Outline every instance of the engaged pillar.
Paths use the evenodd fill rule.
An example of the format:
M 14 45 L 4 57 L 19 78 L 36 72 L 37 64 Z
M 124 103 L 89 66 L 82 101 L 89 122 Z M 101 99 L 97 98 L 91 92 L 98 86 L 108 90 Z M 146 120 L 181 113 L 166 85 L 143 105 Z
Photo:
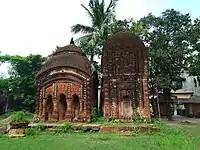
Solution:
M 59 113 L 58 110 L 59 112 L 58 107 L 58 101 L 59 101 L 57 97 L 54 97 L 53 100 L 53 113 L 52 120 L 53 120 L 57 121 L 59 116 Z
M 72 121 L 73 117 L 72 119 L 72 99 L 71 98 L 67 98 L 67 109 L 65 115 L 65 120 L 68 121 Z

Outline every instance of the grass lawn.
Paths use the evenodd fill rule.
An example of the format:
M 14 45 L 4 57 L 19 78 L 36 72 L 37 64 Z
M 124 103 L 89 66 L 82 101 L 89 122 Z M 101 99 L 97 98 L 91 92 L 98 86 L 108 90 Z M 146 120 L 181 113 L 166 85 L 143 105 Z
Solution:
M 57 134 L 49 132 L 41 132 L 33 136 L 28 136 L 20 138 L 8 138 L 7 135 L 0 135 L 0 150 L 79 150 L 134 150 L 193 150 L 200 149 L 200 125 L 180 125 L 176 127 L 169 127 L 165 125 L 160 124 L 161 132 L 157 133 L 145 134 L 139 133 L 138 137 L 131 137 L 121 136 L 117 134 L 111 134 L 89 133 L 75 133 Z M 5 123 L 5 119 L 11 115 L 16 112 L 11 112 L 13 113 L 8 113 L 0 117 L 0 123 Z M 103 122 L 103 124 L 108 125 L 112 124 L 113 125 L 123 125 L 120 123 L 109 123 Z M 32 119 L 32 114 L 26 113 L 27 118 Z
M 140 134 L 136 137 L 129 137 L 121 136 L 117 134 L 111 134 L 89 133 L 71 133 L 63 134 L 41 133 L 37 135 L 33 136 L 29 136 L 22 138 L 9 138 L 5 136 L 0 136 L 0 150 L 75 150 L 79 149 L 84 150 L 134 150 L 132 149 L 141 150 L 196 150 L 195 146 L 197 145 L 197 141 L 195 138 L 188 136 L 182 132 L 178 131 L 178 130 L 167 127 L 162 127 L 160 133 L 146 134 Z

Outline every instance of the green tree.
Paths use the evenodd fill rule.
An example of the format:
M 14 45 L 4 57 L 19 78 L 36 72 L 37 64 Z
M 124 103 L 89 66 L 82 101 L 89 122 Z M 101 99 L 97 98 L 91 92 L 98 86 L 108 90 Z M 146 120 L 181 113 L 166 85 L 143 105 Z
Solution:
M 164 11 L 161 16 L 157 17 L 151 14 L 141 19 L 140 20 L 145 28 L 149 29 L 149 32 L 142 36 L 145 41 L 146 45 L 148 48 L 149 62 L 150 78 L 150 82 L 151 86 L 156 87 L 164 93 L 164 99 L 167 103 L 168 111 L 168 119 L 172 121 L 172 115 L 170 107 L 171 101 L 171 89 L 175 89 L 180 88 L 176 83 L 182 80 L 181 73 L 187 69 L 188 61 L 189 57 L 188 56 L 192 53 L 192 49 L 190 49 L 189 44 L 189 36 L 192 25 L 191 20 L 189 14 L 183 14 L 173 9 Z
M 192 75 L 196 76 L 200 76 L 200 18 L 196 18 L 198 19 L 195 19 L 193 25 L 191 29 L 190 40 L 190 45 L 191 43 L 190 47 L 194 50 L 194 53 L 191 55 L 190 60 L 189 73 Z
M 3 90 L 7 92 L 9 97 L 12 98 L 22 104 L 21 108 L 29 110 L 32 110 L 34 105 L 36 88 L 35 78 L 36 74 L 40 69 L 45 59 L 40 55 L 30 55 L 26 57 L 19 56 L 15 56 L 5 55 L 4 56 L 0 56 L 0 62 L 6 62 L 10 63 L 11 67 L 9 70 L 9 78 L 7 79 L 1 79 L 1 82 L 8 82 L 7 87 L 0 87 L 1 88 L 0 90 Z
M 116 5 L 118 1 L 119 0 L 111 0 L 107 8 L 105 5 L 105 1 L 103 0 L 100 3 L 100 0 L 90 0 L 89 3 L 88 8 L 82 4 L 81 5 L 86 11 L 86 12 L 89 16 L 91 20 L 91 26 L 86 26 L 81 24 L 77 24 L 71 27 L 71 31 L 76 34 L 77 33 L 81 33 L 85 34 L 84 36 L 76 40 L 78 41 L 82 41 L 81 45 L 82 47 L 85 43 L 86 45 L 84 47 L 85 53 L 90 56 L 90 60 L 93 64 L 95 54 L 96 55 L 101 55 L 102 46 L 103 40 L 104 42 L 107 38 L 109 32 L 108 29 L 110 28 L 108 28 L 110 24 L 113 20 Z
M 129 19 L 119 20 L 115 17 L 113 20 L 113 21 L 109 27 L 110 29 L 110 34 L 114 34 L 120 32 L 130 32 L 137 36 L 141 36 L 140 37 L 145 34 L 148 30 L 146 28 L 143 24 L 143 22 L 138 22 L 134 21 L 134 19 L 133 18 Z

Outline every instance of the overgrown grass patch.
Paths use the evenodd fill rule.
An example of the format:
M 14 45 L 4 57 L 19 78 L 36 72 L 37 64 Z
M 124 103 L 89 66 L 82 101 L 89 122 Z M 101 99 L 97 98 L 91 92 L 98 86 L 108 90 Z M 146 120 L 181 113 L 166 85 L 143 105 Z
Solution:
M 12 119 L 11 120 L 11 116 L 15 115 L 17 112 L 15 111 L 10 111 L 4 114 L 0 115 L 0 127 L 5 126 L 6 126 L 10 123 Z M 27 121 L 31 122 L 33 118 L 33 113 L 27 112 L 23 112 L 25 113 L 25 117 Z
M 17 111 L 10 111 L 4 114 L 0 115 L 0 121 L 7 118 L 12 116 L 13 115 L 17 113 Z M 25 110 L 25 115 L 28 121 L 32 121 L 33 117 L 33 113 L 27 112 Z
M 160 132 L 156 133 L 143 133 L 137 132 L 138 136 L 132 137 L 121 136 L 118 134 L 106 134 L 86 132 L 87 133 L 75 133 L 71 132 L 72 127 L 72 123 L 67 123 L 62 127 L 58 128 L 60 132 L 49 132 L 43 123 L 41 123 L 33 129 L 33 128 L 26 129 L 26 137 L 20 138 L 9 138 L 6 136 L 0 136 L 0 150 L 16 150 L 20 149 L 27 150 L 40 150 L 38 149 L 47 150 L 74 150 L 78 149 L 85 150 L 91 149 L 100 150 L 108 150 L 112 149 L 117 150 L 129 150 L 134 149 L 143 150 L 141 149 L 150 150 L 186 150 L 193 150 L 200 146 L 200 140 L 199 135 L 193 136 L 193 134 L 188 134 L 189 130 L 191 130 L 191 133 L 199 132 L 200 126 L 196 127 L 188 126 L 184 126 L 180 128 L 173 128 L 166 125 L 159 121 L 155 120 L 145 122 L 125 123 L 111 121 L 109 122 L 103 121 L 101 117 L 93 123 L 100 124 L 111 126 L 134 125 L 154 125 L 160 128 Z M 32 114 L 29 114 L 29 117 L 32 117 Z
M 36 150 L 40 149 L 45 150 L 74 150 L 78 149 L 85 150 L 91 149 L 100 150 L 108 150 L 112 149 L 117 150 L 129 150 L 134 149 L 139 150 L 143 149 L 148 150 L 174 150 L 172 149 L 179 150 L 192 150 L 196 149 L 196 144 L 197 146 L 198 139 L 192 136 L 185 134 L 185 132 L 178 129 L 171 128 L 165 125 L 160 126 L 161 131 L 158 133 L 141 133 L 136 137 L 129 137 L 121 136 L 117 134 L 111 134 L 89 133 L 74 133 L 70 132 L 64 133 L 53 134 L 49 132 L 40 132 L 40 133 L 22 138 L 8 138 L 4 136 L 0 136 L 0 150 L 15 150 L 19 149 L 28 150 Z
M 115 120 L 108 121 L 104 120 L 104 118 L 102 117 L 98 117 L 100 118 L 96 118 L 96 120 L 90 123 L 95 124 L 101 124 L 107 126 L 140 126 L 142 125 L 147 126 L 151 125 L 155 126 L 159 126 L 163 124 L 163 122 L 159 120 L 153 119 L 145 121 L 137 120 L 133 122 L 128 122 L 114 121 Z

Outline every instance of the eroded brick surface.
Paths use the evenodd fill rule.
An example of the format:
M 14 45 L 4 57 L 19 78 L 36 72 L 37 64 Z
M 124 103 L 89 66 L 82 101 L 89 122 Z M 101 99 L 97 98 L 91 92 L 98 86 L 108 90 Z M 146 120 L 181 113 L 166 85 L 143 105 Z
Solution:
M 91 111 L 92 107 L 97 107 L 97 94 L 98 79 L 97 74 L 92 72 L 91 67 L 91 63 L 80 48 L 72 44 L 59 48 L 51 54 L 41 69 L 38 73 L 36 78 L 37 82 L 37 86 L 36 103 L 34 119 L 35 122 L 44 121 L 50 121 L 59 122 L 63 121 L 78 122 L 86 122 L 91 120 Z
M 117 34 L 110 36 L 107 41 L 104 47 L 102 62 L 103 83 L 103 87 L 104 109 L 104 117 L 106 120 L 113 119 L 118 119 L 122 121 L 134 121 L 137 110 L 138 111 L 142 119 L 149 119 L 150 117 L 149 103 L 148 94 L 148 85 L 147 81 L 148 71 L 147 51 L 143 43 L 139 38 L 135 36 L 130 33 L 117 33 Z

